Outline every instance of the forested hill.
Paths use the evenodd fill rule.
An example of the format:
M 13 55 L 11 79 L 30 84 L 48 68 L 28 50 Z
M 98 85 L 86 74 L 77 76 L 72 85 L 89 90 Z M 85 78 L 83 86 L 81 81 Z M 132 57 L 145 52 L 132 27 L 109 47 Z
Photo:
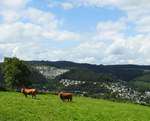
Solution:
M 150 66 L 142 65 L 97 65 L 82 63 L 77 63 L 65 61 L 24 61 L 26 65 L 30 68 L 31 74 L 29 78 L 29 79 L 32 83 L 31 87 L 35 87 L 42 90 L 44 89 L 55 92 L 62 90 L 76 93 L 76 92 L 84 95 L 99 98 L 111 99 L 120 100 L 129 100 L 138 103 L 142 104 L 143 102 L 147 104 L 150 104 Z M 1 66 L 0 75 L 0 82 L 4 81 L 3 80 L 3 76 L 2 73 L 3 68 Z M 0 66 L 2 65 L 1 63 Z
M 59 72 L 61 69 L 68 69 L 70 71 L 65 71 L 65 73 L 58 73 L 59 76 L 58 77 L 59 79 L 63 78 L 72 80 L 91 81 L 97 82 L 98 81 L 106 81 L 106 80 L 111 82 L 113 81 L 120 80 L 128 82 L 129 82 L 133 81 L 137 83 L 135 84 L 139 84 L 144 81 L 144 85 L 147 86 L 147 82 L 149 86 L 150 74 L 150 66 L 142 65 L 96 65 L 84 63 L 78 63 L 66 61 L 26 61 L 24 62 L 33 67 L 39 66 L 52 67 L 56 67 L 55 72 L 56 74 L 58 70 Z M 39 83 L 42 81 L 46 82 L 47 79 L 42 75 L 39 72 L 39 70 L 32 69 L 31 72 L 32 72 L 31 79 L 31 80 L 36 81 Z M 3 78 L 2 73 L 2 68 L 0 68 L 0 80 L 4 79 Z M 47 71 L 47 75 L 50 75 L 53 71 L 52 69 L 51 71 Z M 0 67 L 2 64 L 3 63 L 0 63 Z M 46 70 L 41 70 L 44 71 Z M 139 82 L 140 80 L 140 83 Z
M 83 73 L 89 72 L 90 73 L 103 74 L 111 76 L 114 79 L 119 79 L 125 81 L 129 81 L 141 76 L 146 73 L 150 72 L 150 66 L 142 65 L 97 65 L 82 63 L 77 63 L 65 61 L 34 61 L 29 61 L 26 63 L 33 65 L 41 65 L 54 66 L 54 67 L 73 70 L 74 71 L 67 72 L 71 74 L 76 72 L 77 73 L 76 71 L 79 71 Z

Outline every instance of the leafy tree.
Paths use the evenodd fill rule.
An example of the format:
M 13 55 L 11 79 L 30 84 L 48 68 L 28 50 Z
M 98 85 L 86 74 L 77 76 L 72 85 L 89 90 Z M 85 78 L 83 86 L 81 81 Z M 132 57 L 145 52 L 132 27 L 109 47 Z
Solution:
M 30 85 L 32 83 L 29 80 L 30 73 L 31 73 L 29 69 L 26 64 L 22 61 L 15 57 L 13 58 L 5 58 L 4 61 L 3 67 L 4 77 L 5 83 L 8 88 L 14 88 L 24 86 Z

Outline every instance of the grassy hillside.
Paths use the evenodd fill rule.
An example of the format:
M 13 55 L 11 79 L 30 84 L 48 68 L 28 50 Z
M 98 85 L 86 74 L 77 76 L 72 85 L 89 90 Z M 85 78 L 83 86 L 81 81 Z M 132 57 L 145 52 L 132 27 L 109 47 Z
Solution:
M 74 97 L 74 101 L 71 103 L 63 103 L 57 96 L 49 95 L 38 95 L 38 99 L 32 99 L 31 97 L 25 98 L 22 94 L 18 93 L 4 92 L 0 92 L 0 121 L 150 121 L 150 108 L 148 107 L 138 105 L 130 104 L 116 103 L 108 101 L 88 98 L 82 97 Z

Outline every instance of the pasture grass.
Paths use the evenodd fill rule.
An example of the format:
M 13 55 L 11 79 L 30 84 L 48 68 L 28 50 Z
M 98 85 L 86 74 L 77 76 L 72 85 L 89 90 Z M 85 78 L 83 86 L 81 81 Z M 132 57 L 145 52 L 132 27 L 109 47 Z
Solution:
M 37 99 L 32 99 L 30 95 L 27 99 L 21 93 L 9 92 L 0 92 L 0 121 L 150 121 L 150 108 L 145 106 L 135 105 L 137 104 L 119 103 L 104 100 L 96 99 L 81 97 L 75 97 L 73 98 L 73 102 L 69 103 L 61 101 L 58 96 L 48 94 L 44 95 L 39 95 L 38 94 Z

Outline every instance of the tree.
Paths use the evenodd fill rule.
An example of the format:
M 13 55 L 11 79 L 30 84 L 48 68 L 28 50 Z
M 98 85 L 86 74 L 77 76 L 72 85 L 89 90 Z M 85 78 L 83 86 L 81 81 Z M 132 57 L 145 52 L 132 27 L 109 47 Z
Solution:
M 3 70 L 4 74 L 4 78 L 6 86 L 6 87 L 10 88 L 14 88 L 24 86 L 30 85 L 32 83 L 29 80 L 30 73 L 31 73 L 27 65 L 22 61 L 15 57 L 13 58 L 5 58 L 4 61 Z

